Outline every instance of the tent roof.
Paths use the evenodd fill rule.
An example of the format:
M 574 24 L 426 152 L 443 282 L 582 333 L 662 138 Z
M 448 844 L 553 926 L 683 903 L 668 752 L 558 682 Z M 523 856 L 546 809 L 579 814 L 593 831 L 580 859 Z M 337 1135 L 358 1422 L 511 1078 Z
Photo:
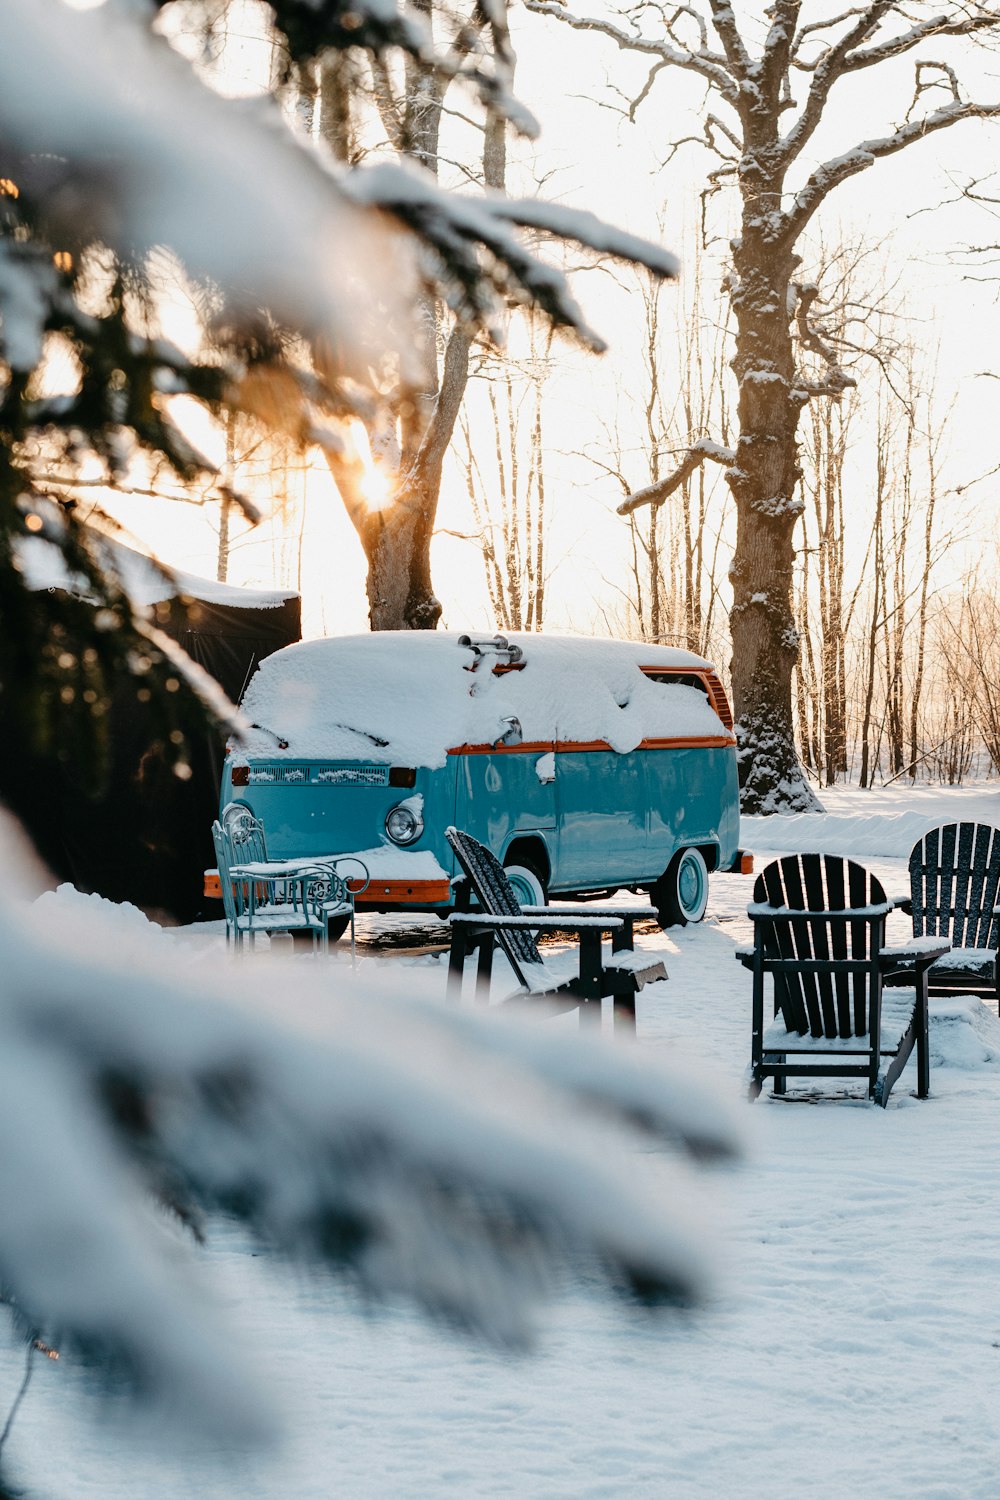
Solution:
M 114 539 L 93 532 L 94 542 L 103 554 L 107 566 L 116 574 L 135 606 L 152 605 L 180 595 L 211 604 L 251 609 L 275 609 L 299 596 L 295 590 L 261 590 L 234 586 L 170 568 L 163 569 L 149 558 Z M 42 537 L 29 537 L 19 541 L 17 555 L 27 587 L 37 591 L 57 588 L 86 594 L 86 580 L 71 573 L 58 546 Z

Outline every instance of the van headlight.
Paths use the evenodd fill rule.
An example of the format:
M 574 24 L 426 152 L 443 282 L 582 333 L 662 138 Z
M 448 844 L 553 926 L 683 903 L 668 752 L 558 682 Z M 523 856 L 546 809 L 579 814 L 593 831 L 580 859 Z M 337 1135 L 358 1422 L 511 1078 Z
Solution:
M 389 838 L 398 845 L 407 845 L 415 841 L 424 830 L 423 818 L 410 802 L 403 802 L 391 808 L 385 818 L 385 829 Z

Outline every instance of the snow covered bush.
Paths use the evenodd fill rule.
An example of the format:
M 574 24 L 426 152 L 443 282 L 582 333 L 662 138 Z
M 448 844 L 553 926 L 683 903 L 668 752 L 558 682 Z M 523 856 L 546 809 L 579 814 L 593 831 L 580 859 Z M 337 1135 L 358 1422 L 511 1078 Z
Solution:
M 0 1288 L 24 1335 L 86 1357 L 183 1422 L 245 1442 L 270 1430 L 266 1396 L 252 1372 L 237 1367 L 217 1316 L 165 1225 L 177 1213 L 198 1237 L 202 1215 L 217 1209 L 242 1218 L 265 1245 L 309 1263 L 334 1266 L 373 1298 L 402 1297 L 440 1318 L 512 1347 L 530 1341 L 533 1306 L 568 1268 L 642 1303 L 690 1304 L 705 1286 L 705 1237 L 691 1203 L 690 1161 L 730 1155 L 735 1135 L 723 1109 L 679 1073 L 651 1065 L 639 1050 L 529 1020 L 447 1010 L 425 997 L 335 984 L 335 969 L 306 960 L 230 968 L 190 954 L 135 912 L 95 898 L 25 900 L 27 862 L 4 825 L 0 906 Z

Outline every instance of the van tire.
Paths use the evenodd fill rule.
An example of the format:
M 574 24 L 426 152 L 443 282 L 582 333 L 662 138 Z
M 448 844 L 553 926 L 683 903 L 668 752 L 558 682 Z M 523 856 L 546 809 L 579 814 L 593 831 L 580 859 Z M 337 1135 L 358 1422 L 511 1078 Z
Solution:
M 350 915 L 331 917 L 328 921 L 328 941 L 332 943 L 337 941 L 343 936 L 350 926 Z
M 680 850 L 675 854 L 661 879 L 651 888 L 650 895 L 655 906 L 661 927 L 681 926 L 700 921 L 705 913 L 708 897 L 708 870 L 704 857 L 699 849 L 692 847 Z
M 518 863 L 514 863 L 505 866 L 505 872 L 514 890 L 520 905 L 525 906 L 548 906 L 548 894 L 544 880 L 535 868 L 529 865 Z

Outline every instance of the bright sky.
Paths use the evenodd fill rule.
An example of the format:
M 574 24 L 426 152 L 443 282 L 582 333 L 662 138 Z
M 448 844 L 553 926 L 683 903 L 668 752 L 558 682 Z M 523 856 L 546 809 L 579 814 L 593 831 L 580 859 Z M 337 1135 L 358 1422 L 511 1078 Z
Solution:
M 647 74 L 646 62 L 619 53 L 610 43 L 515 9 L 512 19 L 519 60 L 515 90 L 542 122 L 537 165 L 547 178 L 543 192 L 656 238 L 658 217 L 664 213 L 669 243 L 679 250 L 694 221 L 709 154 L 697 146 L 686 147 L 666 170 L 661 167 L 673 137 L 694 133 L 703 86 L 685 75 L 662 74 L 633 126 L 611 110 L 615 88 L 634 94 Z M 977 374 L 994 366 L 1000 321 L 994 289 L 966 279 L 951 253 L 964 242 L 994 238 L 992 222 L 964 208 L 914 215 L 914 210 L 955 196 L 953 182 L 992 170 L 1000 138 L 1000 125 L 972 124 L 945 131 L 866 172 L 834 194 L 825 224 L 850 239 L 888 240 L 887 255 L 918 337 L 928 350 L 940 343 L 942 406 L 954 395 L 956 404 L 946 483 L 963 483 L 996 463 L 995 424 L 996 383 Z M 601 360 L 558 346 L 558 369 L 546 391 L 546 481 L 550 519 L 549 558 L 556 564 L 547 595 L 547 624 L 553 628 L 600 629 L 600 605 L 611 603 L 627 557 L 627 527 L 613 515 L 620 492 L 580 457 L 580 449 L 600 447 L 601 422 L 636 384 L 639 354 L 636 302 L 614 290 L 605 272 L 591 272 L 575 277 L 576 293 L 614 348 Z M 292 483 L 306 494 L 306 532 L 301 550 L 305 624 L 308 634 L 367 628 L 363 554 L 321 460 Z M 444 533 L 472 529 L 463 475 L 454 465 L 446 477 L 433 558 L 435 583 L 449 628 L 493 627 L 476 547 Z M 194 572 L 215 574 L 216 541 L 204 510 L 147 502 L 127 509 L 131 526 L 167 561 Z M 904 115 L 912 88 L 912 71 L 902 65 L 894 82 L 899 95 L 888 103 L 884 83 L 873 93 L 849 80 L 816 143 L 817 159 L 839 154 L 868 135 L 884 134 L 891 118 Z M 229 581 L 257 586 L 294 582 L 300 550 L 297 516 L 292 534 L 279 518 L 232 553 Z M 977 489 L 985 532 L 992 536 L 991 484 Z M 628 472 L 638 486 L 649 478 L 643 453 L 634 451 Z M 983 91 L 997 93 L 997 78 L 987 78 L 979 60 Z M 241 65 L 254 66 L 248 51 Z

